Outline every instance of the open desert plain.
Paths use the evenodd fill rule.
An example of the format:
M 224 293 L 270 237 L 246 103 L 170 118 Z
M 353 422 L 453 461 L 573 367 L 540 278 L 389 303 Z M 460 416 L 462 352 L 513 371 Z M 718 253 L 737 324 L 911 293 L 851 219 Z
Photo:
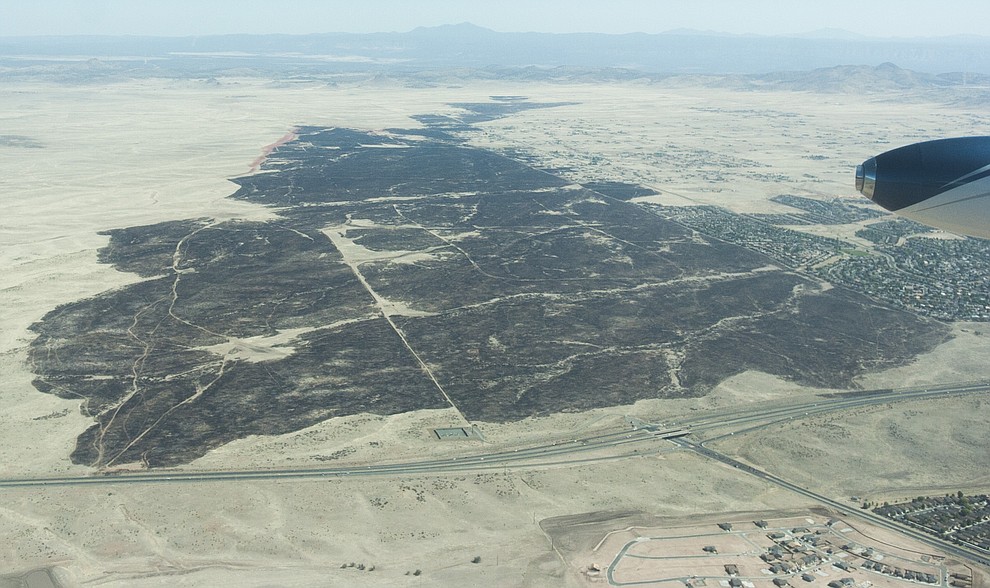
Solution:
M 227 75 L 66 81 L 47 76 L 13 77 L 0 86 L 0 565 L 0 586 L 510 586 L 661 585 L 770 587 L 778 577 L 795 586 L 851 579 L 857 586 L 948 585 L 954 573 L 986 586 L 978 547 L 959 554 L 893 528 L 871 507 L 926 496 L 986 494 L 990 484 L 990 246 L 898 220 L 855 193 L 852 170 L 864 159 L 895 146 L 938 136 L 990 134 L 986 89 L 757 86 L 704 77 L 535 80 L 352 76 L 341 79 L 274 79 L 230 71 Z M 775 549 L 814 561 L 776 577 L 759 555 Z M 895 577 L 894 568 L 933 574 L 932 582 Z M 873 571 L 874 553 L 899 565 Z

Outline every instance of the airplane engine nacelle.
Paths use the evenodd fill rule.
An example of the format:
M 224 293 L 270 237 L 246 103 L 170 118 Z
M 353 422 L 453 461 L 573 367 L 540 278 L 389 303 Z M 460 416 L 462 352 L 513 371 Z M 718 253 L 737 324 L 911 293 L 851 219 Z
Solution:
M 916 143 L 885 152 L 867 160 L 856 169 L 856 189 L 884 208 L 912 220 L 955 233 L 990 239 L 990 137 L 963 137 Z

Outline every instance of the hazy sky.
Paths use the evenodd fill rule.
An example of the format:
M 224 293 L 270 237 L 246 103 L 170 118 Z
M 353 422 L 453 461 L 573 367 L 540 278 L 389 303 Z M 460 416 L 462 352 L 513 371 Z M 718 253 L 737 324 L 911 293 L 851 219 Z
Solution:
M 959 34 L 990 35 L 990 3 L 985 0 L 518 0 L 42 0 L 4 0 L 0 36 L 25 35 L 113 34 L 180 36 L 237 33 L 293 33 L 407 31 L 416 27 L 469 22 L 499 31 L 654 33 L 680 28 L 736 33 L 775 34 L 801 33 L 824 28 L 838 28 L 873 36 L 939 36 Z

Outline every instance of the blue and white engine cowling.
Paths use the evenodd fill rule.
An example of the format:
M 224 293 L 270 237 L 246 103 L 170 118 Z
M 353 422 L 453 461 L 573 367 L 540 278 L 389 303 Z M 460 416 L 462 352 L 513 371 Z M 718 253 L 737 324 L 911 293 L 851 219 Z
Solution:
M 856 189 L 882 207 L 906 218 L 954 233 L 990 239 L 990 137 L 962 137 L 921 142 L 894 149 L 868 159 L 856 168 Z

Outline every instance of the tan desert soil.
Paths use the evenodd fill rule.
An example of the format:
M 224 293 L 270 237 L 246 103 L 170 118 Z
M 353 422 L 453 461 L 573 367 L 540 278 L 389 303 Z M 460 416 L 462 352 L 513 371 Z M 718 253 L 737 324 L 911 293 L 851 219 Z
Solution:
M 185 218 L 266 218 L 269 210 L 224 198 L 236 187 L 225 179 L 248 172 L 261 151 L 299 124 L 371 128 L 414 126 L 410 114 L 450 111 L 447 101 L 481 101 L 494 94 L 522 94 L 537 100 L 580 102 L 574 106 L 532 111 L 489 123 L 473 141 L 479 146 L 522 147 L 550 162 L 577 165 L 574 180 L 619 179 L 654 186 L 665 203 L 722 205 L 741 212 L 774 211 L 767 198 L 781 193 L 858 198 L 851 186 L 851 166 L 890 145 L 924 138 L 929 134 L 986 134 L 986 117 L 938 104 L 892 104 L 890 96 L 742 93 L 687 87 L 479 83 L 454 87 L 410 88 L 377 84 L 331 88 L 320 84 L 273 85 L 265 81 L 230 78 L 213 87 L 201 82 L 149 80 L 102 86 L 66 86 L 28 82 L 6 83 L 0 90 L 0 117 L 6 134 L 24 135 L 42 144 L 40 150 L 0 146 L 0 391 L 0 478 L 91 473 L 67 460 L 76 437 L 92 423 L 79 413 L 79 403 L 36 392 L 27 360 L 28 327 L 53 308 L 136 280 L 96 261 L 96 250 L 108 241 L 98 231 Z M 538 523 L 545 518 L 607 510 L 632 510 L 666 516 L 809 507 L 808 500 L 669 447 L 667 451 L 630 459 L 564 467 L 319 481 L 183 483 L 0 489 L 0 567 L 13 572 L 57 564 L 79 585 L 119 586 L 284 585 L 581 585 L 550 546 Z M 990 412 L 981 398 L 908 404 L 786 425 L 757 438 L 740 437 L 722 447 L 772 471 L 828 493 L 878 495 L 990 486 Z M 747 373 L 728 380 L 706 398 L 659 402 L 496 425 L 481 423 L 487 441 L 445 445 L 430 440 L 429 429 L 457 420 L 444 410 L 389 417 L 357 414 L 278 437 L 254 437 L 231 443 L 190 464 L 189 469 L 276 467 L 325 464 L 318 457 L 348 449 L 346 464 L 409 460 L 526 446 L 624 427 L 626 415 L 662 422 L 688 414 L 755 402 L 808 398 L 817 392 L 763 374 Z M 977 325 L 960 325 L 957 338 L 907 367 L 861 378 L 864 388 L 988 378 L 987 337 Z M 374 572 L 339 567 L 351 562 L 377 566 Z M 836 234 L 850 235 L 856 227 L 835 227 Z M 424 572 L 418 581 L 404 574 L 417 568 Z

